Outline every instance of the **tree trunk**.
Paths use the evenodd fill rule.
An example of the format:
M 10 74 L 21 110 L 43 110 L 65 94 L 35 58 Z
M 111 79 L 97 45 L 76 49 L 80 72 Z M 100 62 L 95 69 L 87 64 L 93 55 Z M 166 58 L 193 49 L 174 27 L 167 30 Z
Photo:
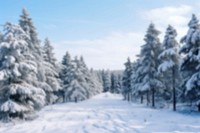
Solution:
M 141 104 L 143 104 L 143 95 L 141 95 Z
M 152 107 L 155 107 L 155 90 L 156 89 L 152 88 Z
M 175 83 L 175 71 L 173 66 L 172 70 L 173 78 L 172 76 L 173 80 L 172 84 L 173 86 L 173 111 L 176 111 L 176 96 Z
M 149 91 L 147 91 L 146 100 L 147 98 L 147 107 L 149 104 Z
M 130 101 L 130 94 L 128 92 L 128 101 Z
M 76 96 L 75 99 L 75 103 L 79 102 L 78 101 Z
M 63 94 L 63 103 L 67 102 L 66 101 L 66 97 L 63 92 L 62 96 Z

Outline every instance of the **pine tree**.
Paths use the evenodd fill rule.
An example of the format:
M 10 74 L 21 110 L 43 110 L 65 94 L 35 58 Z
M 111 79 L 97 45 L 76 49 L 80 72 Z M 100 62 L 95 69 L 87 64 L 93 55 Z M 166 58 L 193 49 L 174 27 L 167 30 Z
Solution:
M 98 71 L 93 71 L 93 74 L 94 72 L 96 76 L 99 83 L 101 84 L 103 90 L 103 76 L 102 78 L 103 75 L 102 74 L 103 70 L 96 70 Z
M 71 76 L 69 75 L 71 75 L 70 71 L 72 68 L 72 63 L 70 54 L 67 52 L 66 53 L 63 58 L 62 63 L 63 67 L 62 65 L 62 69 L 60 75 L 60 76 L 63 81 L 64 86 L 65 84 L 69 84 L 71 81 Z
M 137 59 L 137 61 L 133 63 L 132 69 L 131 80 L 131 92 L 132 94 L 131 95 L 136 99 L 139 95 L 141 98 L 141 103 L 143 103 L 143 93 L 144 92 L 140 91 L 141 86 L 142 88 L 142 81 L 141 79 L 145 76 L 140 73 L 144 72 L 140 69 L 141 67 L 140 68 L 141 64 L 140 59 Z M 149 99 L 149 97 L 147 97 L 147 102 Z
M 91 86 L 94 90 L 93 91 L 93 95 L 95 95 L 101 93 L 103 90 L 103 86 L 102 81 L 99 77 L 99 73 L 98 72 L 93 70 L 92 68 L 90 71 L 90 76 L 91 74 L 90 78 L 92 82 L 93 82 Z
M 88 93 L 87 98 L 89 98 L 94 95 L 95 86 L 94 85 L 91 79 L 91 74 L 85 63 L 83 56 L 82 55 L 78 61 L 77 59 L 78 66 L 80 70 L 82 75 L 80 76 L 83 76 L 84 80 L 83 85 L 86 89 L 87 88 Z
M 67 94 L 69 98 L 70 96 L 70 100 L 75 100 L 75 102 L 84 100 L 88 99 L 91 95 L 90 89 L 88 84 L 87 83 L 86 78 L 84 74 L 85 72 L 82 66 L 83 65 L 79 59 L 77 58 L 79 57 L 74 57 L 76 58 L 72 61 L 72 65 L 74 69 L 72 69 L 73 77 L 74 77 L 70 83 L 69 82 L 69 87 L 67 89 Z
M 27 35 L 29 39 L 26 39 L 26 41 L 30 50 L 29 52 L 30 52 L 28 56 L 25 57 L 30 60 L 31 60 L 36 64 L 38 69 L 37 70 L 37 83 L 36 81 L 33 85 L 36 87 L 42 88 L 45 92 L 47 92 L 51 90 L 51 87 L 46 83 L 47 79 L 46 78 L 46 74 L 45 74 L 48 70 L 46 66 L 45 62 L 43 58 L 43 53 L 44 53 L 42 48 L 40 44 L 40 39 L 39 41 L 38 35 L 36 31 L 36 29 L 33 23 L 31 18 L 28 13 L 26 9 L 23 9 L 22 11 L 22 15 L 20 17 L 19 24 L 23 30 L 24 30 Z M 46 101 L 48 101 L 47 98 Z M 45 103 L 48 104 L 48 103 L 49 102 Z
M 118 87 L 119 85 L 118 93 L 121 94 L 122 92 L 123 85 L 122 84 L 122 79 L 123 71 L 122 73 L 118 75 Z
M 36 31 L 36 29 L 32 21 L 32 19 L 29 15 L 28 11 L 25 9 L 22 10 L 22 15 L 20 17 L 19 24 L 21 27 L 29 37 L 29 41 L 28 39 L 27 42 L 29 46 L 29 47 L 31 50 L 33 55 L 39 59 L 42 57 L 42 53 L 41 49 L 42 51 L 40 44 L 40 40 L 38 39 L 38 35 Z
M 60 93 L 63 97 L 63 102 L 66 102 L 70 100 L 68 95 L 66 94 L 68 93 L 64 93 L 68 90 L 69 85 L 72 81 L 74 77 L 73 78 L 74 74 L 73 71 L 75 71 L 75 67 L 72 63 L 72 61 L 69 53 L 67 51 L 63 58 L 62 63 L 62 69 L 60 73 L 60 77 L 62 81 L 62 85 L 63 91 L 60 91 Z
M 159 66 L 158 71 L 159 69 L 159 72 L 163 73 L 164 77 L 165 85 L 170 91 L 172 95 L 173 93 L 173 110 L 176 111 L 176 89 L 178 85 L 180 82 L 179 65 L 180 60 L 180 56 L 178 52 L 179 48 L 179 45 L 175 39 L 176 35 L 177 37 L 177 33 L 176 31 L 173 27 L 169 25 L 166 31 L 166 34 L 164 38 L 163 47 L 163 52 L 159 55 L 159 59 L 163 60 L 162 61 L 162 62 Z M 169 80 L 170 79 L 172 80 Z
M 45 95 L 44 91 L 40 88 L 38 88 L 31 85 L 36 81 L 37 67 L 34 62 L 33 62 L 26 58 L 29 54 L 30 50 L 26 41 L 24 41 L 29 39 L 25 32 L 22 30 L 20 26 L 11 24 L 12 23 L 6 23 L 4 27 L 4 30 L 3 39 L 0 45 L 0 60 L 1 64 L 0 68 L 1 82 L 1 88 L 0 92 L 1 96 L 4 99 L 2 105 L 1 103 L 0 111 L 5 113 L 6 118 L 14 117 L 27 118 L 27 114 L 34 112 L 35 109 L 40 109 L 44 104 Z
M 156 31 L 154 24 L 151 23 L 148 28 L 147 33 L 145 36 L 144 41 L 145 39 L 145 43 L 142 47 L 141 52 L 139 56 L 140 58 L 140 63 L 141 61 L 139 68 L 141 72 L 140 74 L 143 76 L 141 80 L 140 88 L 140 92 L 146 93 L 148 98 L 149 91 L 150 92 L 152 93 L 152 107 L 155 107 L 155 94 L 163 85 L 158 74 L 158 66 L 160 61 L 158 60 L 158 56 L 160 53 L 161 52 L 160 43 L 158 36 L 160 33 L 157 29 Z M 148 100 L 147 101 L 148 103 Z
M 59 79 L 59 69 L 58 71 L 59 66 L 56 63 L 56 58 L 54 57 L 53 48 L 50 43 L 50 41 L 46 38 L 44 43 L 45 43 L 43 48 L 44 54 L 43 52 L 44 61 L 45 73 L 46 79 L 45 77 L 46 81 L 45 82 L 49 85 L 48 88 L 50 88 L 45 90 L 46 92 L 46 97 L 47 95 L 46 99 L 48 104 L 50 104 L 55 103 L 58 98 L 56 95 L 61 88 L 60 83 L 62 82 Z
M 56 61 L 57 63 L 56 57 L 55 59 L 53 51 L 54 49 L 51 44 L 48 38 L 45 38 L 43 49 L 44 53 L 44 57 L 43 55 L 45 61 L 46 61 L 54 65 L 55 67 L 56 65 Z
M 121 90 L 120 86 L 121 88 L 120 84 L 120 80 L 122 80 L 120 78 L 116 73 L 112 72 L 111 75 L 111 88 L 110 92 L 113 93 L 120 93 Z
M 99 81 L 94 78 L 96 77 L 92 77 L 92 75 L 86 65 L 84 60 L 82 56 L 81 55 L 80 59 L 75 59 L 74 61 L 76 62 L 78 69 L 79 71 L 80 69 L 80 74 L 79 76 L 84 78 L 79 82 L 81 85 L 82 86 L 86 89 L 87 94 L 87 98 L 90 98 L 95 95 L 100 93 L 102 89 L 100 83 L 97 82 Z
M 112 72 L 111 74 L 111 87 L 110 92 L 113 93 L 114 93 L 115 89 L 116 82 L 116 78 L 114 74 Z
M 190 19 L 189 25 L 188 23 L 189 29 L 186 35 L 181 39 L 181 43 L 183 43 L 184 44 L 180 50 L 180 53 L 184 54 L 184 58 L 182 63 L 181 66 L 181 71 L 183 72 L 184 76 L 185 85 L 186 89 L 185 92 L 186 98 L 187 98 L 191 101 L 196 102 L 199 112 L 200 110 L 200 95 L 199 90 L 200 92 L 200 86 L 199 82 L 200 78 L 200 50 L 199 52 L 200 46 L 200 40 L 199 36 L 200 32 L 199 21 L 193 13 L 191 21 Z
M 128 58 L 126 63 L 125 64 L 125 69 L 123 73 L 122 84 L 123 84 L 123 88 L 122 93 L 124 96 L 125 100 L 126 100 L 130 101 L 131 89 L 131 82 L 132 68 L 132 64 L 129 58 Z
M 79 60 L 76 56 L 74 60 L 71 60 L 70 56 L 67 52 L 66 54 L 63 58 L 63 63 L 62 61 L 63 67 L 63 68 L 61 72 L 61 78 L 63 82 L 64 100 L 65 101 L 76 101 L 74 102 L 81 101 L 87 99 L 96 94 L 97 94 L 96 89 L 100 86 L 96 86 L 99 84 L 95 84 L 94 80 L 93 80 L 88 68 L 87 67 L 82 56 Z
M 102 75 L 103 87 L 103 92 L 109 92 L 110 90 L 111 84 L 110 71 L 108 70 L 106 71 L 102 71 Z

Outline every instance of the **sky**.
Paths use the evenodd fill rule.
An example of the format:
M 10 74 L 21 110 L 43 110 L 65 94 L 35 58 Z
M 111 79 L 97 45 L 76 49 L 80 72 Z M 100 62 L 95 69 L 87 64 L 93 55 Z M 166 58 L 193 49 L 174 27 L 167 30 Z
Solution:
M 146 31 L 150 23 L 154 23 L 157 29 L 161 31 L 160 39 L 161 43 L 166 29 L 169 24 L 173 26 L 177 29 L 178 35 L 177 40 L 178 40 L 187 33 L 187 25 L 193 13 L 195 13 L 198 18 L 200 18 L 200 2 L 197 0 L 167 0 L 165 1 L 157 0 L 84 0 L 22 0 L 18 1 L 12 0 L 3 0 L 0 5 L 0 26 L 6 22 L 18 23 L 19 17 L 23 8 L 27 9 L 33 21 L 39 35 L 39 38 L 43 41 L 45 37 L 48 37 L 55 49 L 54 50 L 55 55 L 60 62 L 67 50 L 72 56 L 83 56 L 88 67 L 96 69 L 102 69 L 119 70 L 124 69 L 124 64 L 129 56 L 133 62 L 136 60 L 136 55 L 140 53 L 140 48 L 144 43 L 143 39 Z

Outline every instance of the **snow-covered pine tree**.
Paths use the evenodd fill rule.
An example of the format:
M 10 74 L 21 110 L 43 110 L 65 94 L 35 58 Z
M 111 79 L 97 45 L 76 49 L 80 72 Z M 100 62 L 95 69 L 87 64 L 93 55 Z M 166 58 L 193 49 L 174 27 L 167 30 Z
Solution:
M 26 41 L 30 50 L 28 56 L 26 56 L 26 58 L 33 61 L 37 66 L 37 83 L 36 81 L 33 85 L 36 87 L 42 88 L 45 92 L 46 92 L 52 89 L 50 87 L 46 82 L 46 77 L 45 72 L 49 70 L 45 70 L 46 68 L 45 62 L 43 58 L 43 50 L 40 44 L 40 40 L 38 39 L 38 35 L 36 31 L 36 29 L 33 23 L 31 18 L 28 13 L 26 9 L 23 9 L 22 11 L 22 15 L 20 17 L 19 24 L 21 27 L 25 32 L 28 35 L 29 39 L 26 39 Z
M 116 80 L 117 80 L 114 74 L 115 73 L 111 73 L 111 85 L 110 92 L 113 93 L 114 93 L 116 84 Z
M 21 27 L 29 37 L 31 39 L 27 40 L 27 44 L 28 43 L 30 49 L 31 49 L 33 55 L 39 59 L 42 57 L 42 49 L 40 45 L 40 40 L 38 39 L 38 35 L 36 31 L 36 29 L 32 21 L 32 19 L 29 15 L 28 11 L 25 9 L 22 10 L 22 15 L 20 17 L 19 24 Z
M 153 23 L 151 23 L 148 28 L 147 33 L 144 39 L 145 43 L 142 47 L 140 55 L 140 62 L 141 60 L 140 67 L 141 73 L 139 74 L 143 75 L 140 86 L 140 92 L 146 93 L 148 95 L 149 92 L 151 92 L 152 96 L 152 107 L 156 106 L 155 105 L 155 94 L 163 85 L 160 79 L 158 72 L 158 67 L 159 63 L 158 56 L 159 55 L 161 51 L 161 47 L 160 42 L 158 36 L 160 33 L 159 31 L 155 29 L 155 27 Z
M 131 82 L 132 68 L 132 64 L 130 60 L 130 58 L 128 58 L 126 63 L 125 64 L 125 69 L 123 73 L 122 84 L 123 86 L 122 93 L 124 96 L 125 100 L 126 100 L 130 101 L 131 89 Z
M 181 64 L 181 71 L 182 71 L 184 76 L 185 86 L 186 87 L 185 92 L 186 98 L 193 102 L 194 103 L 196 103 L 198 107 L 199 112 L 200 110 L 200 87 L 200 45 L 200 30 L 199 21 L 193 13 L 192 18 L 188 24 L 189 29 L 186 35 L 181 39 L 181 43 L 185 44 L 181 47 L 180 52 L 180 53 L 184 54 L 184 58 L 182 63 Z
M 120 93 L 121 91 L 121 87 L 120 89 L 121 85 L 120 87 L 120 81 L 121 79 L 120 78 L 116 73 L 112 72 L 111 75 L 111 87 L 110 92 L 113 93 Z
M 50 43 L 49 39 L 47 37 L 44 42 L 43 51 L 44 52 L 43 54 L 44 62 L 43 62 L 45 69 L 45 73 L 46 79 L 45 77 L 46 81 L 45 82 L 49 85 L 48 90 L 45 90 L 46 94 L 46 99 L 48 104 L 50 104 L 55 103 L 58 98 L 56 95 L 57 93 L 58 95 L 58 91 L 61 90 L 61 85 L 60 87 L 61 82 L 59 78 L 59 68 L 58 70 L 59 66 L 56 63 L 56 58 L 54 57 L 53 48 Z
M 87 67 L 82 56 L 81 56 L 79 60 L 74 60 L 77 62 L 77 66 L 81 73 L 81 75 L 79 76 L 83 77 L 84 80 L 81 82 L 80 83 L 85 89 L 86 87 L 87 93 L 88 91 L 87 95 L 87 98 L 89 98 L 95 95 L 100 93 L 102 91 L 102 87 L 101 85 L 95 77 L 93 77 L 91 73 Z
M 57 63 L 56 57 L 55 59 L 53 51 L 54 49 L 50 42 L 48 38 L 45 38 L 44 43 L 43 50 L 45 54 L 43 56 L 45 61 L 46 61 L 54 65 L 55 67 L 56 65 L 56 61 Z
M 102 88 L 103 89 L 103 78 L 102 78 L 103 75 L 102 75 L 102 72 L 103 70 L 97 70 L 92 72 L 93 73 L 96 75 L 97 79 L 99 82 L 101 84 Z M 103 91 L 103 90 L 102 91 Z
M 64 102 L 70 101 L 74 101 L 76 102 L 82 100 L 80 101 L 87 99 L 91 96 L 93 92 L 92 92 L 90 84 L 89 85 L 90 79 L 88 71 L 87 73 L 87 68 L 82 58 L 80 61 L 76 56 L 74 60 L 71 60 L 69 53 L 67 52 L 65 56 L 64 55 L 62 63 L 63 67 L 63 68 L 60 75 L 63 82 L 64 100 Z
M 142 80 L 141 79 L 145 76 L 141 74 L 142 72 L 140 65 L 142 64 L 140 61 L 140 59 L 137 59 L 137 61 L 133 63 L 132 69 L 131 80 L 131 93 L 132 97 L 136 100 L 138 96 L 139 97 L 141 98 L 140 101 L 142 104 L 143 102 L 143 91 L 140 91 L 141 86 L 139 86 L 143 84 L 141 84 L 142 82 Z M 149 97 L 147 97 L 147 101 L 149 101 Z
M 71 57 L 69 53 L 67 51 L 66 53 L 63 57 L 62 64 L 62 68 L 60 73 L 60 77 L 62 81 L 62 87 L 63 91 L 60 91 L 60 95 L 64 96 L 63 97 L 63 102 L 66 102 L 70 100 L 68 94 L 68 88 L 70 83 L 73 79 L 75 77 L 73 77 L 74 75 L 75 67 L 72 63 Z
M 3 103 L 1 104 L 0 111 L 5 114 L 6 118 L 15 117 L 26 118 L 30 117 L 27 114 L 33 113 L 35 109 L 40 109 L 45 103 L 45 92 L 40 88 L 38 88 L 31 85 L 36 81 L 37 67 L 34 62 L 26 58 L 29 54 L 30 50 L 26 41 L 24 40 L 29 40 L 29 38 L 26 34 L 21 28 L 20 26 L 9 23 L 5 23 L 4 30 L 3 39 L 0 45 L 0 63 L 1 61 L 0 68 L 1 81 L 0 88 L 1 86 L 0 93 L 3 99 Z
M 168 92 L 171 94 L 173 101 L 173 110 L 176 111 L 176 96 L 177 96 L 176 92 L 177 92 L 176 90 L 180 82 L 180 76 L 179 69 L 180 61 L 179 49 L 179 45 L 175 38 L 176 38 L 177 34 L 176 30 L 171 26 L 169 25 L 166 31 L 166 36 L 165 34 L 163 45 L 162 43 L 163 48 L 163 52 L 160 54 L 158 58 L 163 61 L 162 62 L 157 69 L 163 74 L 164 80 L 163 80 L 165 85 L 167 89 L 166 92 Z
M 71 100 L 75 100 L 75 102 L 85 100 L 89 98 L 91 93 L 89 88 L 89 84 L 88 86 L 85 75 L 83 73 L 83 69 L 81 65 L 82 65 L 81 61 L 77 58 L 79 57 L 75 57 L 75 58 L 72 62 L 72 67 L 71 71 L 73 75 L 72 74 L 73 79 L 72 80 L 69 84 L 69 87 L 67 88 L 67 92 L 66 92 L 68 96 L 70 99 Z
M 102 74 L 103 88 L 103 92 L 109 92 L 110 90 L 111 84 L 110 71 L 109 70 L 105 71 L 103 69 Z
M 83 77 L 83 81 L 81 83 L 82 86 L 87 89 L 87 98 L 89 98 L 94 95 L 96 94 L 94 93 L 96 88 L 94 85 L 94 84 L 91 78 L 91 74 L 85 63 L 84 58 L 83 60 L 83 56 L 81 56 L 80 59 L 75 59 L 75 60 L 77 64 L 77 66 L 81 73 L 79 76 Z
M 123 84 L 122 86 L 122 82 L 123 70 L 122 73 L 117 76 L 118 78 L 119 90 L 120 95 L 122 92 Z
M 92 81 L 94 85 L 90 86 L 95 88 L 94 89 L 93 92 L 94 90 L 94 95 L 101 93 L 103 91 L 103 87 L 102 82 L 99 78 L 98 76 L 99 76 L 97 72 L 92 69 L 91 68 L 90 73 L 91 77 L 90 78 Z

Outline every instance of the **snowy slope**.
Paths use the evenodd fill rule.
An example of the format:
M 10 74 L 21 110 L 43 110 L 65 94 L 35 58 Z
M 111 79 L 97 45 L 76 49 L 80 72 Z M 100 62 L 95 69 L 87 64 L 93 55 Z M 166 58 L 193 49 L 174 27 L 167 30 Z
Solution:
M 172 112 L 164 110 L 158 110 L 147 108 L 141 105 L 131 104 L 121 100 L 122 98 L 121 96 L 108 93 L 104 93 L 97 96 L 89 100 L 76 104 L 72 103 L 53 105 L 46 107 L 41 111 L 39 113 L 39 118 L 33 121 L 20 123 L 16 124 L 0 124 L 0 133 L 200 133 L 200 115 L 191 116 Z

